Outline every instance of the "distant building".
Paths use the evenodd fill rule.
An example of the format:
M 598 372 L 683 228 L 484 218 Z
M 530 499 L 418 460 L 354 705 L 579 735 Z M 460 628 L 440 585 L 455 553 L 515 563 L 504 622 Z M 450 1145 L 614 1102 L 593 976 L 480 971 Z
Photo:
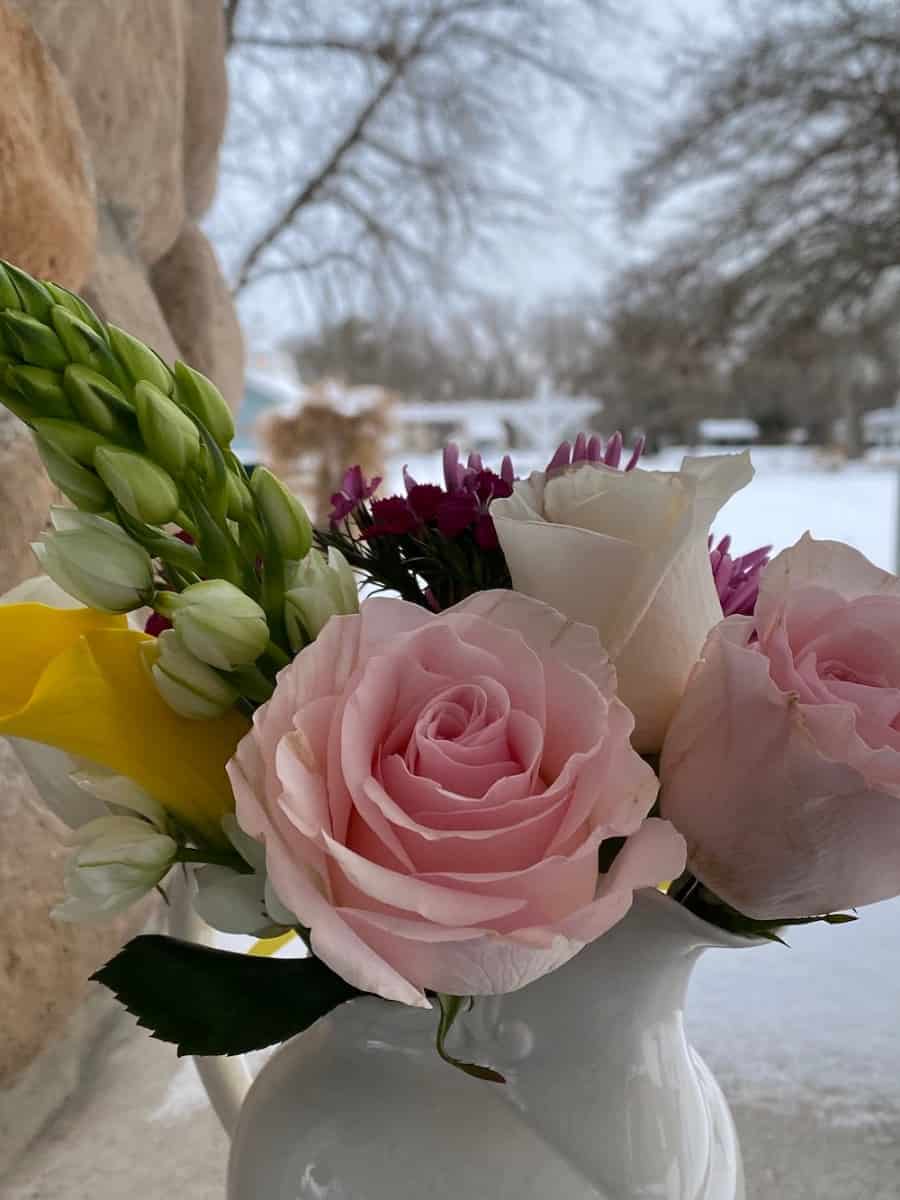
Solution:
M 760 429 L 755 421 L 745 418 L 706 418 L 697 423 L 697 439 L 699 444 L 713 446 L 744 446 L 757 442 L 760 436 Z

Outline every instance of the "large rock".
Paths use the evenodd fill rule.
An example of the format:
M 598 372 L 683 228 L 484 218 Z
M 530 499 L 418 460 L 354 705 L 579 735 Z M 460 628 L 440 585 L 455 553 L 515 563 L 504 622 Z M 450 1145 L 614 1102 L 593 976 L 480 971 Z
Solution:
M 116 212 L 118 222 L 146 264 L 156 261 L 174 243 L 185 218 L 183 171 L 184 152 L 183 137 L 186 88 L 185 67 L 185 4 L 178 0 L 80 0 L 18 0 L 22 8 L 45 41 L 72 93 L 90 149 L 99 196 Z
M 123 328 L 152 347 L 169 364 L 180 357 L 180 353 L 154 293 L 143 265 L 136 259 L 128 239 L 117 226 L 115 211 L 107 206 L 101 210 L 98 250 L 91 279 L 84 290 L 84 296 L 101 317 Z
M 30 547 L 47 523 L 49 506 L 54 497 L 54 490 L 48 479 L 25 426 L 4 409 L 0 408 L 0 517 L 0 596 L 23 579 L 37 572 L 37 565 Z M 0 920 L 0 938 L 4 926 Z
M 70 287 L 79 288 L 88 274 L 94 251 L 96 223 L 92 182 L 77 112 L 46 49 L 25 18 L 0 0 L 0 219 L 0 255 L 39 276 L 49 276 Z
M 186 86 L 184 120 L 184 183 L 187 212 L 190 218 L 199 218 L 211 205 L 215 191 L 218 171 L 218 153 L 225 127 L 228 103 L 228 84 L 225 63 L 225 30 L 224 9 L 221 0 L 191 0 L 185 11 L 186 22 L 185 63 Z
M 158 301 L 171 329 L 176 330 L 180 351 L 185 361 L 213 379 L 234 411 L 242 398 L 244 355 L 243 339 L 233 301 L 212 248 L 200 228 L 189 223 L 167 255 L 151 270 L 151 278 Z
M 53 921 L 48 911 L 63 895 L 62 872 L 67 853 L 65 827 L 41 805 L 7 742 L 0 740 L 0 893 L 4 898 L 3 922 L 0 931 L 0 1009 L 4 1031 L 0 1043 L 0 1085 L 7 1084 L 28 1066 L 45 1043 L 65 1025 L 67 1018 L 87 992 L 89 976 L 117 950 L 123 939 L 136 929 L 135 910 L 109 924 L 76 926 Z M 146 910 L 141 910 L 140 921 L 146 920 Z

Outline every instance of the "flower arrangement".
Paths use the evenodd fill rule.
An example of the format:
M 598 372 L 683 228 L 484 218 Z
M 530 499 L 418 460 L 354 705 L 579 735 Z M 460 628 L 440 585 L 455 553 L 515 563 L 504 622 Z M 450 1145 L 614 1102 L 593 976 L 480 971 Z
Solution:
M 519 480 L 508 457 L 496 472 L 448 447 L 443 488 L 405 477 L 405 495 L 385 497 L 353 466 L 334 495 L 330 528 L 314 531 L 300 503 L 262 466 L 248 473 L 231 449 L 232 417 L 213 383 L 181 362 L 170 369 L 147 347 L 95 315 L 79 297 L 6 264 L 0 266 L 0 400 L 29 426 L 49 476 L 66 498 L 35 551 L 46 575 L 11 592 L 0 606 L 0 733 L 17 739 L 24 759 L 75 827 L 60 920 L 99 920 L 189 872 L 197 911 L 215 929 L 259 938 L 250 954 L 213 950 L 159 935 L 139 935 L 96 975 L 157 1035 L 190 1054 L 234 1054 L 280 1042 L 359 994 L 436 1010 L 436 1049 L 458 1068 L 497 1082 L 496 1071 L 452 1057 L 445 1036 L 463 1005 L 520 988 L 563 964 L 625 917 L 637 889 L 663 886 L 672 901 L 735 933 L 776 938 L 791 923 L 853 920 L 846 910 L 900 893 L 900 582 L 845 545 L 805 538 L 770 562 L 768 546 L 734 558 L 728 538 L 713 545 L 709 529 L 724 501 L 753 478 L 748 454 L 686 459 L 677 473 L 645 469 L 639 444 L 625 463 L 621 437 L 563 443 L 545 470 Z M 306 944 L 305 957 L 273 958 L 270 952 L 294 937 Z

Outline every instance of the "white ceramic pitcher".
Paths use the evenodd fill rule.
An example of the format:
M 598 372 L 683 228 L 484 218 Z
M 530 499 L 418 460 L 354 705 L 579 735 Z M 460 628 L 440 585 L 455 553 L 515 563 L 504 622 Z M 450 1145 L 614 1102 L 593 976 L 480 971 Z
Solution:
M 278 1050 L 253 1082 L 241 1059 L 196 1060 L 212 1103 L 233 1138 L 228 1177 L 228 1200 L 543 1200 L 745 1200 L 741 1157 L 729 1109 L 711 1073 L 686 1040 L 682 1013 L 691 972 L 704 948 L 754 945 L 712 927 L 658 892 L 644 891 L 625 920 L 558 971 L 507 997 L 482 999 L 451 1033 L 455 1054 L 494 1066 L 508 1078 L 505 1086 L 475 1080 L 441 1062 L 434 1049 L 435 1014 L 366 998 L 344 1005 Z M 177 934 L 197 939 L 198 927 L 189 917 Z

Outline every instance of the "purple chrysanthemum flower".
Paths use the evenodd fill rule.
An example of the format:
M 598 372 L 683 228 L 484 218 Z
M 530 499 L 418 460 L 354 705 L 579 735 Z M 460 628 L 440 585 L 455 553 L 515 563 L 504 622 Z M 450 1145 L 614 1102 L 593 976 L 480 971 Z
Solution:
M 623 451 L 623 435 L 617 431 L 609 439 L 604 449 L 603 440 L 597 435 L 588 436 L 584 433 L 579 433 L 574 443 L 562 442 L 553 455 L 546 469 L 547 474 L 585 463 L 600 465 L 616 468 L 620 468 Z M 639 436 L 623 470 L 630 471 L 636 466 L 644 449 L 645 439 Z
M 340 490 L 331 496 L 332 510 L 329 518 L 333 525 L 345 520 L 361 504 L 372 496 L 382 482 L 381 477 L 375 477 L 370 481 L 366 480 L 358 464 L 349 468 L 345 473 Z
M 732 558 L 729 552 L 731 545 L 731 536 L 726 536 L 713 548 L 713 538 L 710 534 L 709 541 L 711 569 L 724 616 L 753 614 L 758 594 L 761 573 L 769 561 L 772 545 L 764 546 L 737 558 Z

